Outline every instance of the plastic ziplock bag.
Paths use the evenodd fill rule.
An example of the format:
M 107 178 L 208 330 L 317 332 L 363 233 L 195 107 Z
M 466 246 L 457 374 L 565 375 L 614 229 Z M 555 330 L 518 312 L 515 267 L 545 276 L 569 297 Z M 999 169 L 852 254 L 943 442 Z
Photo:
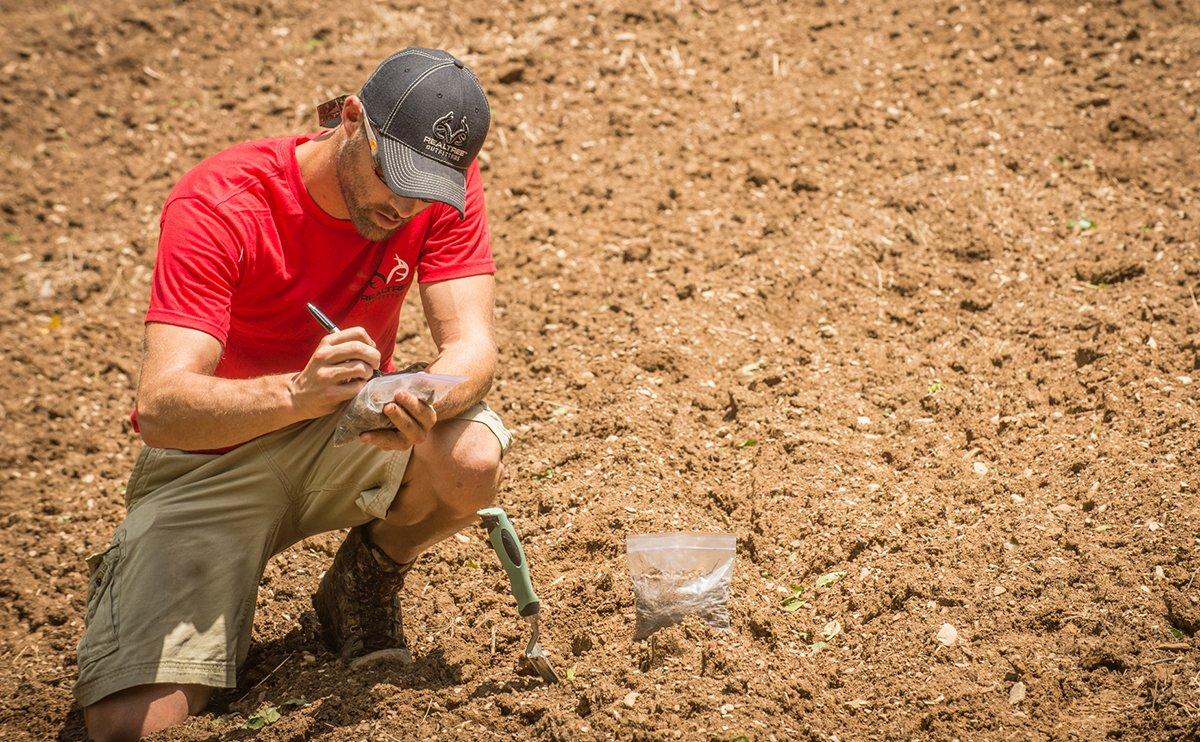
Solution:
M 364 431 L 395 428 L 382 410 L 386 404 L 393 401 L 396 391 L 405 389 L 427 404 L 432 405 L 444 398 L 455 386 L 467 380 L 466 376 L 432 374 L 424 372 L 400 372 L 380 376 L 369 381 L 343 411 L 336 428 L 332 445 L 339 446 L 356 439 Z
M 729 628 L 728 602 L 735 558 L 736 538 L 733 534 L 707 533 L 662 533 L 658 534 L 632 534 L 627 536 L 627 554 L 635 593 L 637 622 L 635 639 L 644 639 L 657 630 L 681 621 L 685 615 L 695 613 L 712 627 Z

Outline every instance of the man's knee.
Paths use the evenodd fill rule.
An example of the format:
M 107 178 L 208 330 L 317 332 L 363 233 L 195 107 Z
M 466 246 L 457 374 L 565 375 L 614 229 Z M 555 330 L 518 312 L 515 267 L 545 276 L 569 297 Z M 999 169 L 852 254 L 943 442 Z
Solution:
M 89 739 L 101 742 L 124 740 L 135 740 L 152 733 L 183 722 L 189 714 L 198 713 L 207 704 L 213 689 L 199 685 L 165 684 L 152 684 L 132 687 L 108 696 L 83 709 Z
M 464 515 L 473 514 L 476 510 L 489 506 L 494 502 L 498 486 L 503 473 L 500 444 L 493 433 L 482 424 L 473 423 L 467 426 L 452 448 L 450 455 L 437 464 L 436 468 L 441 470 L 435 480 L 435 485 L 439 498 L 450 508 Z

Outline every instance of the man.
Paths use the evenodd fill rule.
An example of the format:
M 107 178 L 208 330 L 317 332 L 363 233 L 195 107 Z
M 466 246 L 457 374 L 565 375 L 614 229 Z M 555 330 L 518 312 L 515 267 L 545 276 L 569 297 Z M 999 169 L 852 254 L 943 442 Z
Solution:
M 133 419 L 145 442 L 126 490 L 127 515 L 106 551 L 94 556 L 75 692 L 93 739 L 134 739 L 181 721 L 204 706 L 214 688 L 232 687 L 249 645 L 258 583 L 268 558 L 313 533 L 352 528 L 312 598 L 325 642 L 347 660 L 410 659 L 400 620 L 398 591 L 418 554 L 473 521 L 475 511 L 493 502 L 510 434 L 482 400 L 491 383 L 497 358 L 492 329 L 494 271 L 477 156 L 491 122 L 487 100 L 474 75 L 446 51 L 408 48 L 383 61 L 357 95 L 333 103 L 330 133 L 248 142 L 217 154 L 186 174 L 166 200 L 146 328 L 145 356 Z M 383 409 L 395 429 L 372 431 L 342 447 L 329 446 L 341 406 L 361 389 L 376 369 L 390 372 L 400 307 L 414 279 L 438 353 L 429 370 L 469 377 L 434 408 L 403 391 Z M 311 301 L 344 330 L 327 334 L 305 311 Z

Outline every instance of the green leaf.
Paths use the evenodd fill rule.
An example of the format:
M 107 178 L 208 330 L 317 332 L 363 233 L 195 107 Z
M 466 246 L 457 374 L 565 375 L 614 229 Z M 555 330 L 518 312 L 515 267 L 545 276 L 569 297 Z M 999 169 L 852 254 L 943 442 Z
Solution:
M 1185 636 L 1184 632 L 1178 629 L 1173 626 L 1169 626 L 1168 631 L 1173 638 L 1177 639 L 1181 639 Z
M 939 393 L 944 387 L 943 383 L 939 380 L 935 380 L 929 384 L 928 389 L 928 395 L 935 395 Z
M 1081 217 L 1078 219 L 1068 221 L 1068 226 L 1073 229 L 1077 229 L 1081 231 L 1086 231 L 1096 228 L 1096 223 L 1092 220 L 1085 217 Z
M 740 735 L 733 738 L 729 742 L 750 742 L 748 736 L 744 735 Z
M 467 567 L 473 569 L 479 569 L 480 565 L 475 559 L 469 559 L 465 562 Z
M 264 707 L 247 719 L 242 727 L 253 730 L 257 730 L 274 723 L 278 721 L 281 717 L 279 710 L 273 706 L 269 705 Z
M 12 242 L 20 242 L 22 238 L 18 233 L 13 232 L 9 232 L 4 235 L 5 241 Z
M 744 441 L 736 445 L 737 448 L 744 448 L 751 447 L 756 445 L 758 441 L 753 438 L 749 438 Z
M 822 650 L 827 646 L 826 642 L 818 641 L 810 645 L 810 651 L 816 652 Z
M 576 675 L 576 671 L 574 666 L 566 668 L 565 673 L 565 677 L 569 680 L 574 679 Z
M 302 697 L 293 697 L 284 701 L 281 705 L 284 708 L 297 708 L 302 707 L 308 704 L 307 700 Z
M 740 372 L 745 375 L 750 375 L 761 369 L 766 359 L 759 359 L 740 368 Z
M 785 612 L 794 612 L 807 605 L 806 601 L 803 600 L 796 596 L 791 596 L 783 601 L 782 607 Z
M 817 578 L 815 585 L 817 588 L 821 588 L 829 586 L 839 581 L 845 576 L 845 572 L 831 572 L 822 575 Z

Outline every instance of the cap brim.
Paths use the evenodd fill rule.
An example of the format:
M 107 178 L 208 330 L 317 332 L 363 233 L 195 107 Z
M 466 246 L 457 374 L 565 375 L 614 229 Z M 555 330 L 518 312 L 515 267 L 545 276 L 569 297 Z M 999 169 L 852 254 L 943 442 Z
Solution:
M 425 201 L 445 203 L 455 209 L 462 219 L 465 215 L 466 176 L 463 172 L 421 155 L 404 145 L 386 137 L 380 137 L 378 141 L 385 181 L 391 190 L 399 195 Z

